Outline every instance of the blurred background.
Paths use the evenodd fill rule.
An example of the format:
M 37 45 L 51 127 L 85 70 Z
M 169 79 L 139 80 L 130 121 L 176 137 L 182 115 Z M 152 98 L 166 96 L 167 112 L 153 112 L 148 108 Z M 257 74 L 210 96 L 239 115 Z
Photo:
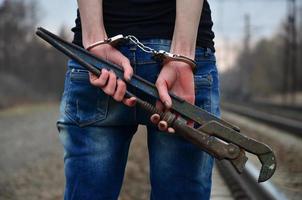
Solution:
M 210 0 L 214 24 L 216 55 L 221 81 L 222 117 L 241 127 L 244 133 L 272 146 L 277 155 L 279 165 L 276 174 L 271 181 L 277 189 L 289 199 L 302 199 L 302 158 L 301 154 L 302 146 L 301 134 L 302 130 L 302 0 Z M 58 114 L 58 104 L 63 88 L 67 58 L 36 37 L 34 33 L 37 26 L 41 26 L 68 40 L 72 40 L 72 34 L 70 30 L 74 24 L 77 5 L 75 0 L 67 0 L 63 2 L 59 0 L 0 0 L 0 163 L 0 199 L 61 199 L 64 185 L 62 148 L 58 140 L 55 125 Z M 125 182 L 120 199 L 147 199 L 150 189 L 148 182 L 148 165 L 145 138 L 145 134 L 138 134 L 133 143 L 129 157 Z M 144 132 L 144 128 L 140 126 L 140 132 Z M 214 193 L 211 198 L 216 198 Z

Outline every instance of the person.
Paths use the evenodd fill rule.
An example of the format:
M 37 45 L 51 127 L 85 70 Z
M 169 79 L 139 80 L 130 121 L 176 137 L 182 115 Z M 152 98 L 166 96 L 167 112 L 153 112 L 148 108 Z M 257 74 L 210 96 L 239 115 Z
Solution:
M 150 199 L 191 199 L 209 199 L 211 188 L 211 177 L 214 158 L 174 133 L 174 129 L 170 127 L 156 115 L 149 116 L 141 109 L 135 105 L 135 97 L 125 99 L 126 83 L 120 79 L 111 71 L 103 69 L 99 77 L 90 74 L 81 65 L 70 59 L 68 66 L 60 109 L 61 114 L 57 123 L 60 138 L 65 150 L 64 158 L 66 182 L 65 199 L 87 199 L 92 200 L 117 199 L 122 185 L 124 173 L 130 143 L 139 123 L 147 126 L 147 133 L 150 168 L 150 178 L 151 188 Z M 155 84 L 159 93 L 160 101 L 152 101 L 160 110 L 169 109 L 172 103 L 168 91 L 172 92 L 185 100 L 219 116 L 219 98 L 218 75 L 216 65 L 212 26 L 211 11 L 207 0 L 78 0 L 78 16 L 76 20 L 76 26 L 72 29 L 74 33 L 74 43 L 85 48 L 89 47 L 94 43 L 119 34 L 136 36 L 143 44 L 152 48 L 182 55 L 195 60 L 198 65 L 194 74 L 190 65 L 179 61 L 166 61 L 162 62 L 154 60 L 150 54 L 146 53 L 130 42 L 114 46 L 109 44 L 97 45 L 88 50 L 95 55 L 119 65 L 123 68 L 125 81 L 130 80 L 134 73 Z M 138 90 L 130 90 L 144 99 L 149 98 Z

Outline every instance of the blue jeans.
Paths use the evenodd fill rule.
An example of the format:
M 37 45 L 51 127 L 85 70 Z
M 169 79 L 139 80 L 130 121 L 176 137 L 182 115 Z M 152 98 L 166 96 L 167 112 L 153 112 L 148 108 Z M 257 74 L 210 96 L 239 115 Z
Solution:
M 148 146 L 150 163 L 151 199 L 161 200 L 180 199 L 209 199 L 211 188 L 211 177 L 214 158 L 177 135 L 160 132 L 156 127 L 149 122 L 149 116 L 138 107 L 131 108 L 116 102 L 110 97 L 106 95 L 99 89 L 89 84 L 88 71 L 73 61 L 69 61 L 66 75 L 65 86 L 60 108 L 61 114 L 58 124 L 60 138 L 65 150 L 64 159 L 66 180 L 65 199 L 90 200 L 117 199 L 119 194 L 123 179 L 125 167 L 127 160 L 129 146 L 132 138 L 137 129 L 138 124 L 147 125 L 148 135 Z M 204 48 L 196 48 L 197 70 L 195 76 L 196 105 L 219 116 L 219 101 L 218 78 L 214 53 Z M 136 74 L 154 83 L 161 69 L 161 65 L 152 59 L 150 55 L 143 52 L 131 44 L 121 46 L 120 51 L 129 58 Z M 150 39 L 142 42 L 152 48 L 169 51 L 170 40 Z

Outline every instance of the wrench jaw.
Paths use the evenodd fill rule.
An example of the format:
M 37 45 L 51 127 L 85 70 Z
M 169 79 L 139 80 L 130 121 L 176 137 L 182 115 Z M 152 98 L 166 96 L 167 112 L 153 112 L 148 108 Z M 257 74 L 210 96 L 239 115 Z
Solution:
M 277 164 L 276 163 L 276 158 L 274 153 L 272 152 L 274 151 L 271 151 L 264 154 L 258 155 L 258 157 L 262 165 L 259 176 L 258 180 L 259 184 L 261 182 L 263 182 L 271 178 L 273 175 L 276 169 Z
M 261 163 L 262 164 L 259 177 L 257 182 L 263 182 L 271 178 L 275 171 L 276 167 L 276 159 L 274 154 L 270 147 L 265 144 L 241 134 L 233 129 L 231 129 L 215 121 L 211 121 L 206 123 L 202 126 L 202 130 L 209 134 L 217 137 L 230 143 L 237 145 L 245 151 L 246 151 L 257 156 Z M 231 162 L 238 172 L 240 172 L 240 168 L 238 164 L 237 165 L 237 160 L 231 161 Z
M 230 161 L 230 162 L 236 170 L 238 173 L 242 173 L 245 167 L 245 165 L 248 159 L 245 154 L 245 151 L 242 149 L 240 149 L 240 152 L 238 157 L 234 159 L 228 161 Z

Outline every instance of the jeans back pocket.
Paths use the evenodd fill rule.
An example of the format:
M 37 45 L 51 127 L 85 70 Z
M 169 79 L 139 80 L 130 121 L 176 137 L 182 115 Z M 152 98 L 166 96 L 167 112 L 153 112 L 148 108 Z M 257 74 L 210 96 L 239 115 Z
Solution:
M 70 72 L 69 76 L 67 76 L 68 80 L 68 87 L 66 87 L 66 97 L 65 112 L 68 117 L 79 126 L 85 126 L 104 119 L 106 118 L 108 108 L 109 96 L 107 95 L 100 89 L 90 84 L 89 79 L 89 75 L 87 70 L 72 68 Z

